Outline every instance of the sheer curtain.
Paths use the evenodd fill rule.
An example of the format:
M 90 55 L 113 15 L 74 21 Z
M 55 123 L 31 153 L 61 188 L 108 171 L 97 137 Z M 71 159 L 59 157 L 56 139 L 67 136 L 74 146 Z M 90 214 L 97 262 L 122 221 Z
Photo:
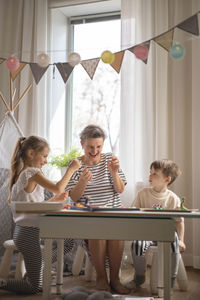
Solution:
M 47 36 L 48 14 L 48 0 L 31 0 L 27 1 L 19 0 L 0 1 L 0 38 L 1 42 L 0 51 L 0 57 L 7 58 L 12 55 L 16 57 L 21 61 L 30 62 L 36 62 L 36 57 L 42 52 L 46 53 L 47 47 Z M 38 85 L 35 84 L 29 65 L 26 66 L 14 82 L 14 86 L 16 87 L 16 96 L 15 100 L 20 97 L 29 84 L 32 83 L 32 87 L 28 94 L 22 100 L 15 114 L 15 116 L 22 130 L 25 135 L 35 134 L 46 137 L 46 76 L 44 75 Z M 0 77 L 1 75 L 0 89 L 6 99 L 9 99 L 9 73 L 4 63 L 0 67 Z M 5 107 L 0 103 L 1 112 L 0 117 L 0 121 L 4 118 Z
M 190 208 L 200 208 L 199 198 L 200 186 L 198 182 L 200 170 L 199 154 L 200 140 L 198 132 L 200 124 L 199 112 L 200 108 L 198 79 L 200 75 L 199 60 L 200 38 L 176 29 L 175 28 L 174 42 L 180 42 L 186 49 L 185 57 L 180 60 L 173 60 L 165 50 L 151 41 L 149 56 L 147 65 L 137 60 L 131 52 L 127 51 L 123 62 L 122 71 L 121 129 L 120 143 L 120 158 L 122 167 L 127 176 L 128 184 L 124 196 L 124 200 L 128 206 L 133 200 L 138 189 L 148 185 L 149 165 L 153 159 L 167 158 L 175 160 L 182 170 L 182 174 L 171 188 L 180 196 L 186 196 L 186 205 Z M 122 0 L 122 48 L 124 49 L 152 38 L 166 31 L 200 10 L 200 1 L 175 0 Z M 185 237 L 187 249 L 184 255 L 184 262 L 189 265 L 200 268 L 200 245 L 198 241 L 200 220 L 186 220 L 186 232 Z

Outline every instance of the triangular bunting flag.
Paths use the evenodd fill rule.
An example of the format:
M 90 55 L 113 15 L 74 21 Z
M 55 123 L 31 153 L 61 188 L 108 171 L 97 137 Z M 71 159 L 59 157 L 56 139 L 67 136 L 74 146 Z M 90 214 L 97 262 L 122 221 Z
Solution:
M 191 17 L 181 23 L 182 24 L 177 25 L 177 27 L 185 31 L 195 35 L 199 35 L 199 28 L 198 21 L 198 17 L 199 16 L 195 15 Z
M 121 67 L 125 51 L 124 50 L 116 53 L 115 52 L 115 57 L 114 61 L 111 65 L 116 71 L 118 74 L 120 71 Z
M 169 51 L 171 48 L 173 43 L 174 29 L 173 29 L 169 31 L 161 35 L 160 35 L 154 39 L 153 40 L 162 47 L 166 50 Z
M 73 70 L 74 67 L 68 63 L 57 63 L 55 64 L 63 79 L 64 83 L 66 83 L 70 75 Z
M 42 67 L 40 66 L 36 63 L 30 63 L 30 67 L 34 77 L 36 84 L 38 84 L 40 80 L 46 71 L 48 69 L 49 65 L 46 67 Z
M 0 58 L 0 64 L 4 62 L 5 60 L 6 59 Z
M 132 52 L 134 55 L 135 53 L 134 54 L 135 48 L 137 48 L 139 46 L 144 46 L 148 48 L 148 52 L 149 50 L 150 44 L 150 40 L 148 41 L 143 43 L 139 45 L 137 45 L 127 49 L 128 50 Z M 148 56 L 147 54 L 147 58 L 143 59 L 140 59 L 146 64 L 147 64 Z
M 149 51 L 150 46 L 150 41 L 148 41 L 142 44 L 142 45 L 146 46 L 148 49 L 148 51 Z M 147 64 L 148 59 L 148 55 L 147 57 L 147 58 L 142 61 L 146 64 Z M 148 54 L 150 53 L 148 52 Z
M 100 58 L 94 58 L 96 59 L 92 59 L 86 60 L 81 62 L 81 64 L 85 70 L 88 74 L 91 79 L 93 79 L 93 77 L 95 73 L 97 67 L 100 60 Z
M 133 47 L 126 49 L 128 50 L 134 54 L 134 49 L 138 46 L 133 46 Z
M 22 70 L 26 65 L 26 63 L 20 63 L 20 65 L 17 70 L 16 70 L 10 72 L 12 80 L 14 81 L 17 76 Z

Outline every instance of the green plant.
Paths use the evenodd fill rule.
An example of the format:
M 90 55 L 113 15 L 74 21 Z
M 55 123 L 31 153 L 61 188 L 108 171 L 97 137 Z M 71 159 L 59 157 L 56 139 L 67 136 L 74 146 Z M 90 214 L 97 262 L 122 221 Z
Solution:
M 49 164 L 55 166 L 59 168 L 66 167 L 68 165 L 69 161 L 82 155 L 80 149 L 76 148 L 72 148 L 70 152 L 66 154 L 64 153 L 59 155 L 53 156 L 51 158 L 49 162 Z

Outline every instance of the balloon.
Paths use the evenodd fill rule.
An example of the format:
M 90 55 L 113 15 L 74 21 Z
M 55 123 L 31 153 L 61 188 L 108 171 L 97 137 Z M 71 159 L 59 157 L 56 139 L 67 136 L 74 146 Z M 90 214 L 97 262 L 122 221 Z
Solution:
M 171 57 L 175 59 L 182 59 L 180 58 L 184 57 L 185 53 L 185 49 L 182 45 L 178 44 L 174 44 L 176 45 L 173 45 L 169 52 L 170 52 Z
M 44 53 L 43 53 L 37 56 L 37 64 L 42 67 L 44 68 L 48 66 L 50 61 L 50 60 L 49 56 Z
M 10 57 L 4 62 L 6 63 L 6 67 L 11 71 L 17 70 L 18 69 L 20 64 L 18 59 L 14 57 Z
M 137 58 L 141 60 L 146 60 L 148 56 L 148 51 L 149 51 L 147 47 L 144 45 L 140 45 L 134 48 L 134 53 L 136 57 Z
M 69 59 L 67 60 L 69 60 L 69 64 L 72 66 L 74 66 L 80 63 L 81 59 L 81 57 L 78 53 L 74 52 L 73 52 L 69 55 Z
M 104 63 L 112 64 L 113 63 L 115 58 L 115 54 L 107 50 L 105 51 L 101 54 L 101 58 Z

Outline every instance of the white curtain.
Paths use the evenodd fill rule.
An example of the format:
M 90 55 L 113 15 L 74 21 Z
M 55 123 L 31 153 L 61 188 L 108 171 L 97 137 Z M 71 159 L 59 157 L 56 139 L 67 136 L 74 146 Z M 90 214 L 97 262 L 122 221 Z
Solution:
M 122 167 L 127 177 L 128 183 L 124 196 L 124 200 L 127 205 L 131 204 L 138 189 L 148 185 L 149 166 L 154 159 L 167 158 L 175 160 L 182 170 L 182 174 L 173 185 L 172 189 L 180 196 L 186 196 L 186 206 L 190 208 L 200 208 L 199 196 L 200 192 L 199 180 L 200 176 L 200 162 L 199 157 L 200 140 L 199 136 L 200 120 L 199 116 L 200 106 L 199 96 L 200 92 L 199 78 L 200 74 L 200 38 L 175 28 L 174 42 L 179 42 L 185 47 L 186 53 L 182 60 L 173 60 L 167 52 L 155 43 L 151 42 L 147 65 L 136 59 L 131 52 L 126 51 L 122 69 L 121 125 L 120 148 L 120 158 Z M 174 0 L 122 0 L 122 48 L 126 49 L 131 46 L 150 39 L 166 31 L 194 14 L 200 10 L 200 1 Z M 187 219 L 185 239 L 187 247 L 184 257 L 185 264 L 200 268 L 200 244 L 199 240 L 200 226 L 200 220 Z
M 0 57 L 7 58 L 12 55 L 19 59 L 20 61 L 31 62 L 36 62 L 37 55 L 43 52 L 46 53 L 47 47 L 48 0 L 31 0 L 27 1 L 19 0 L 7 0 L 5 1 L 0 1 L 0 39 L 1 43 L 0 48 Z M 16 87 L 16 96 L 15 100 L 20 97 L 29 84 L 32 83 L 32 88 L 26 95 L 21 102 L 15 114 L 15 116 L 22 130 L 25 135 L 35 134 L 46 137 L 46 75 L 44 75 L 38 85 L 35 84 L 29 65 L 26 66 L 14 82 L 14 87 Z M 0 66 L 0 74 L 1 76 L 0 89 L 8 103 L 9 95 L 9 73 L 4 62 Z M 1 102 L 1 111 L 0 120 L 2 120 L 4 116 L 5 108 Z

